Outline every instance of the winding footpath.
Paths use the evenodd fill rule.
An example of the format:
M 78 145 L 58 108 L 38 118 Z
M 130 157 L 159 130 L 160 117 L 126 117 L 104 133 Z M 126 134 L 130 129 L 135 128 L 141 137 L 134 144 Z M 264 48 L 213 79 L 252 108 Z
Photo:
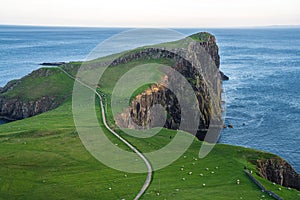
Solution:
M 123 138 L 117 133 L 109 127 L 106 121 L 105 111 L 104 108 L 103 101 L 101 96 L 95 89 L 88 85 L 77 79 L 60 67 L 57 68 L 59 69 L 63 72 L 69 77 L 75 81 L 88 88 L 91 90 L 99 97 L 102 115 L 102 119 L 105 126 L 111 133 L 126 145 L 141 158 L 144 162 L 147 168 L 147 177 L 141 189 L 134 199 L 135 200 L 136 200 L 140 199 L 142 195 L 143 195 L 150 185 L 152 177 L 153 171 L 151 164 L 145 156 L 132 145 L 126 140 Z

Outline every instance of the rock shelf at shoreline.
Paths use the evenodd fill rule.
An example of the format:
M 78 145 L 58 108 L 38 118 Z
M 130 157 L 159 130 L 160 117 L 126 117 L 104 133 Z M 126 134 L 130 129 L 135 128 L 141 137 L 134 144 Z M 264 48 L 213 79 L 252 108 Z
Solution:
M 41 63 L 38 65 L 45 66 L 60 66 L 64 64 L 66 64 L 66 62 L 43 62 L 45 63 Z

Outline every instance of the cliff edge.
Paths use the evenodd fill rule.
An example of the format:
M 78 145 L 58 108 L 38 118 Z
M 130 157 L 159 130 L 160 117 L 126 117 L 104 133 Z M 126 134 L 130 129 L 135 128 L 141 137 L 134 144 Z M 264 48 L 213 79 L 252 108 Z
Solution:
M 0 117 L 5 118 L 12 120 L 18 120 L 26 118 L 37 115 L 56 108 L 62 104 L 65 100 L 71 96 L 73 84 L 73 80 L 66 78 L 64 74 L 58 69 L 54 68 L 41 68 L 18 80 L 14 80 L 9 82 L 6 86 L 0 89 Z

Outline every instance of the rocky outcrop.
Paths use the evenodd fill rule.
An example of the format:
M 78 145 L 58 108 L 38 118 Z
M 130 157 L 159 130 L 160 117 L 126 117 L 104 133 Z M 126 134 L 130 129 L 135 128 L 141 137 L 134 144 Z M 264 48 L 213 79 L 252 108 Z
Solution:
M 9 82 L 5 85 L 6 86 L 2 88 L 1 86 L 0 88 L 0 94 L 2 94 L 9 91 L 14 89 L 20 82 L 20 80 L 13 80 Z
M 34 116 L 53 109 L 58 107 L 62 103 L 61 99 L 59 102 L 55 97 L 50 97 L 46 96 L 39 99 L 30 101 L 19 99 L 21 98 L 13 98 L 11 99 L 3 97 L 0 97 L 0 116 L 3 117 L 13 120 L 18 120 Z
M 214 36 L 209 33 L 205 32 L 201 32 L 190 36 L 190 38 L 195 39 L 193 40 L 199 41 L 200 45 L 206 50 L 211 57 L 212 59 L 215 63 L 218 68 L 220 67 L 220 63 L 219 48 L 218 48 L 215 36 Z
M 190 44 L 187 48 L 187 52 L 172 50 L 153 48 L 143 49 L 115 60 L 111 66 L 130 62 L 135 60 L 150 59 L 170 59 L 174 61 L 173 68 L 185 77 L 192 87 L 196 96 L 198 105 L 200 112 L 200 116 L 194 115 L 198 122 L 197 135 L 199 139 L 203 140 L 205 136 L 213 118 L 217 118 L 221 126 L 221 81 L 221 75 L 219 69 L 220 61 L 217 47 L 215 37 L 209 34 L 206 42 L 203 41 Z M 118 126 L 126 128 L 146 128 L 159 126 L 163 126 L 170 129 L 178 129 L 182 120 L 181 111 L 181 107 L 175 94 L 164 86 L 176 85 L 177 93 L 182 93 L 186 89 L 177 83 L 177 79 L 170 73 L 165 77 L 161 79 L 164 84 L 156 84 L 136 97 L 132 102 L 130 107 L 116 118 L 116 122 Z M 158 116 L 151 111 L 155 105 L 161 105 L 166 112 L 166 117 L 160 115 Z M 184 130 L 192 132 L 195 130 L 188 130 L 188 125 Z M 194 110 L 191 110 L 192 117 Z M 184 119 L 193 121 L 194 119 Z
M 44 78 L 54 75 L 55 71 L 53 70 L 43 68 L 34 71 L 28 75 L 18 80 L 14 80 L 9 82 L 6 86 L 0 89 L 0 117 L 5 118 L 11 120 L 18 120 L 34 116 L 53 109 L 56 108 L 62 104 L 66 97 L 61 96 L 57 95 L 49 96 L 50 95 L 45 95 L 38 97 L 24 97 L 23 95 L 24 89 L 29 95 L 31 91 L 23 85 L 24 81 L 30 79 L 33 83 L 35 79 Z M 42 89 L 37 86 L 36 85 L 36 90 Z M 42 88 L 43 90 L 47 90 L 47 88 Z
M 180 105 L 178 103 L 176 96 L 168 89 L 162 85 L 154 84 L 148 89 L 144 92 L 136 97 L 132 102 L 132 104 L 126 112 L 122 113 L 120 117 L 117 121 L 118 125 L 122 127 L 126 127 L 135 129 L 139 129 L 164 126 L 171 129 L 178 129 L 179 127 L 181 115 L 180 109 Z M 163 113 L 158 111 L 160 110 L 153 111 L 153 106 L 157 105 L 159 104 L 165 107 L 166 105 L 167 118 L 165 119 L 164 115 L 157 115 Z
M 46 63 L 42 63 L 39 65 L 46 66 L 60 66 L 66 64 L 66 62 L 44 62 Z
M 276 157 L 277 158 L 273 158 L 262 160 L 258 160 L 257 163 L 257 167 L 259 171 L 259 175 L 264 178 L 272 182 L 286 187 L 295 188 L 295 189 L 300 190 L 300 175 L 295 171 L 291 165 L 284 160 L 280 158 Z
M 223 81 L 228 81 L 229 79 L 230 78 L 226 75 L 221 71 L 220 70 L 220 74 Z

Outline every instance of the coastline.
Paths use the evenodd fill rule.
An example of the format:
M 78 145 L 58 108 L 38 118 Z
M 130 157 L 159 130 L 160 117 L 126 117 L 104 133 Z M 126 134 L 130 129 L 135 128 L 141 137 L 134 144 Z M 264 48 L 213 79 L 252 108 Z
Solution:
M 250 147 L 246 145 L 241 145 L 235 144 L 225 143 L 219 140 L 218 140 L 217 144 L 223 144 L 233 146 L 239 147 L 248 148 L 255 150 L 256 150 L 267 153 L 271 153 L 275 155 L 278 155 L 275 153 L 270 151 L 262 150 L 264 149 Z M 57 67 L 61 66 L 65 64 L 71 63 L 74 61 L 69 61 L 71 62 L 44 62 L 37 65 L 43 66 L 42 67 L 38 69 L 42 69 L 44 67 L 49 67 L 47 66 L 53 67 Z M 0 121 L 1 119 L 5 122 L 4 123 L 0 123 L 0 125 L 6 124 L 10 122 L 16 121 L 16 119 L 14 119 L 4 116 L 0 116 Z M 299 169 L 296 168 L 296 166 L 292 166 L 294 170 L 298 173 L 300 173 Z M 230 130 L 234 130 L 234 128 L 230 128 L 229 130 L 228 128 L 225 130 L 229 131 Z M 79 62 L 81 61 L 77 61 L 75 62 Z M 284 157 L 279 156 L 282 158 Z M 229 79 L 224 79 L 227 80 Z
M 10 119 L 6 117 L 1 117 L 0 115 L 0 126 L 11 122 L 16 121 L 11 119 Z
M 17 120 L 4 116 L 0 116 L 0 120 L 8 121 L 9 122 L 15 121 Z
M 278 158 L 278 159 L 281 163 L 285 163 L 284 159 L 275 155 L 275 154 L 270 153 L 261 151 L 257 151 L 253 148 L 248 148 L 248 151 L 251 152 L 257 152 L 257 154 L 254 159 L 257 160 L 263 159 L 262 160 L 261 162 L 262 164 L 260 169 L 257 165 L 256 171 L 257 169 L 259 173 L 260 171 L 264 172 L 266 168 L 266 167 L 264 163 L 268 163 L 269 161 L 268 157 L 271 156 L 271 158 Z M 228 148 L 236 149 L 238 153 L 239 154 L 244 151 L 245 147 L 244 149 L 243 146 L 234 145 L 230 144 L 226 144 L 227 147 L 228 145 Z M 279 169 L 278 166 L 279 165 L 272 165 L 272 170 L 276 175 L 277 170 Z M 48 123 L 54 119 L 49 116 L 50 117 L 47 121 L 47 123 Z M 250 161 L 248 156 L 244 158 L 248 161 L 246 162 L 251 162 L 251 159 Z M 269 180 L 267 174 L 266 175 L 266 180 Z M 29 126 L 29 130 L 31 130 L 31 128 L 33 127 Z M 279 185 L 275 180 L 270 182 L 275 182 Z M 289 166 L 288 162 L 285 166 Z M 40 122 L 38 119 L 38 124 L 40 124 Z M 15 128 L 19 127 L 17 126 L 13 127 Z M 290 169 L 290 167 L 286 167 L 289 169 Z M 219 146 L 223 146 L 222 144 Z M 252 163 L 253 165 L 254 167 L 254 163 Z M 39 118 L 39 116 L 36 117 Z M 252 168 L 253 170 L 255 169 L 253 168 Z M 26 121 L 28 122 L 27 119 Z M 30 124 L 30 119 L 29 122 Z M 247 151 L 246 149 L 245 151 Z M 274 177 L 276 177 L 275 175 Z M 22 122 L 21 123 L 22 125 Z M 255 165 L 256 167 L 256 164 Z
M 274 123 L 274 128 L 268 130 L 270 131 L 265 131 L 263 126 L 270 127 L 270 121 L 268 125 L 267 122 L 271 116 L 267 114 L 258 115 L 241 111 L 245 111 L 239 108 L 245 106 L 236 100 L 244 100 L 239 91 L 243 91 L 243 85 L 249 81 L 255 85 L 253 82 L 259 82 L 259 78 L 263 80 L 263 71 L 256 80 L 257 73 L 253 75 L 253 73 L 247 64 L 243 67 L 243 71 L 250 70 L 245 73 L 238 71 L 232 67 L 231 69 L 229 65 L 235 65 L 227 61 L 224 66 L 223 70 L 226 69 L 226 73 L 231 77 L 232 75 L 232 81 L 228 82 L 229 88 L 226 92 L 230 97 L 229 101 L 231 104 L 227 111 L 230 112 L 228 116 L 226 124 L 233 124 L 235 128 L 224 130 L 226 139 L 219 141 L 219 144 L 224 144 L 232 146 L 244 147 L 264 152 L 271 152 L 275 155 L 278 155 L 293 164 L 293 168 L 299 173 L 297 155 L 297 147 L 290 147 L 293 145 L 287 145 L 284 147 L 278 145 L 278 141 L 280 141 L 284 138 L 272 139 L 275 130 L 278 126 Z M 250 101 L 249 108 L 252 106 L 251 101 L 251 96 L 245 96 L 244 99 Z M 59 62 L 54 62 L 47 66 L 58 66 Z M 250 138 L 252 138 L 252 141 L 257 141 L 257 145 L 250 142 L 246 140 Z M 254 106 L 260 105 L 261 106 L 264 102 L 258 101 L 253 103 L 258 103 Z M 275 110 L 268 107 L 264 110 L 269 111 Z M 290 156 L 285 153 L 277 153 L 279 152 L 290 152 Z M 239 77 L 235 76 L 240 72 L 243 74 Z M 286 136 L 286 141 L 290 139 L 288 133 Z M 266 146 L 262 140 L 268 140 Z M 274 152 L 271 146 L 277 147 Z M 230 52 L 228 54 L 234 55 L 236 53 L 228 51 Z M 297 125 L 294 121 L 290 121 L 293 125 Z M 260 96 L 256 92 L 251 95 L 255 95 Z M 261 120 L 261 122 L 257 124 L 256 120 Z M 242 127 L 242 125 L 245 120 L 246 125 Z M 248 138 L 243 139 L 246 135 L 248 135 Z M 244 87 L 250 88 L 248 84 Z M 251 66 L 254 66 L 250 59 Z M 241 85 L 239 81 L 244 81 Z M 276 111 L 281 109 L 276 107 Z M 280 113 L 279 113 L 281 116 L 286 116 Z M 249 118 L 243 118 L 243 115 Z M 4 120 L 9 118 L 3 117 Z M 292 66 L 289 70 L 293 70 Z M 254 91 L 252 89 L 249 94 Z M 263 130 L 265 134 L 261 134 Z M 277 138 L 277 134 L 273 137 Z M 276 68 L 273 69 L 276 73 Z M 248 77 L 253 78 L 248 80 Z M 225 135 L 222 132 L 222 137 Z M 272 74 L 273 77 L 277 75 Z M 224 60 L 228 59 L 228 56 Z M 234 95 L 232 91 L 235 91 Z M 252 137 L 249 135 L 253 134 Z M 283 131 L 278 131 L 279 133 Z M 280 90 L 278 90 L 280 94 Z

